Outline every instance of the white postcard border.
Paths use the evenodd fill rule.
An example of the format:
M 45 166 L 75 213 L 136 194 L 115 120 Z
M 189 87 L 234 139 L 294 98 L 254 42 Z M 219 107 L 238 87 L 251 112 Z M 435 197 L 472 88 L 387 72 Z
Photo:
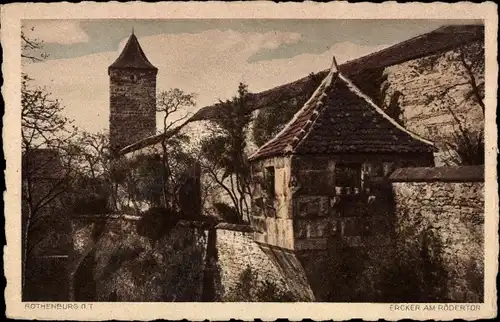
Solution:
M 363 3 L 353 4 L 344 2 L 332 3 L 293 3 L 245 2 L 225 3 L 221 2 L 161 3 L 100 3 L 85 2 L 77 4 L 61 3 L 36 4 L 30 3 L 3 5 L 1 20 L 2 24 L 1 37 L 4 54 L 3 73 L 5 81 L 2 90 L 6 106 L 4 118 L 3 142 L 7 167 L 5 173 L 7 190 L 4 195 L 7 245 L 4 249 L 5 274 L 7 281 L 5 296 L 7 309 L 5 314 L 11 318 L 68 320 L 149 320 L 153 319 L 224 320 L 231 318 L 273 320 L 277 318 L 323 320 L 328 319 L 341 320 L 355 318 L 370 320 L 384 319 L 393 320 L 408 318 L 419 320 L 434 319 L 438 320 L 490 318 L 496 316 L 496 277 L 498 270 L 498 192 L 496 166 L 497 139 L 496 122 L 497 83 L 498 67 L 496 60 L 498 24 L 497 7 L 493 2 L 478 4 L 464 2 L 452 4 L 442 3 L 423 4 L 419 3 L 398 4 L 392 1 L 381 4 Z M 486 130 L 485 195 L 485 303 L 479 305 L 479 310 L 469 308 L 464 310 L 451 304 L 435 304 L 435 311 L 425 311 L 423 303 L 395 309 L 395 304 L 337 303 L 123 303 L 22 303 L 20 294 L 21 273 L 20 246 L 21 237 L 20 202 L 20 75 L 21 71 L 20 50 L 20 20 L 25 19 L 167 19 L 236 18 L 321 19 L 485 19 L 486 87 L 485 102 L 486 106 L 485 125 Z

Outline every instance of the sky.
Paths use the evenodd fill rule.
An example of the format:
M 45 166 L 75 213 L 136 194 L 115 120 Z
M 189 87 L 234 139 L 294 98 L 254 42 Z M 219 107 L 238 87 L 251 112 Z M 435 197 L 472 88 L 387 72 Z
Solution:
M 26 36 L 43 41 L 43 51 L 49 55 L 45 61 L 33 63 L 24 62 L 23 69 L 33 79 L 34 84 L 45 87 L 63 104 L 65 113 L 80 129 L 92 132 L 107 131 L 109 115 L 109 81 L 106 69 L 119 55 L 133 29 L 149 61 L 159 69 L 157 77 L 157 91 L 179 88 L 183 91 L 196 94 L 197 106 L 185 112 L 193 113 L 200 108 L 235 95 L 239 82 L 245 82 L 249 87 L 250 92 L 260 92 L 298 79 L 329 67 L 333 56 L 341 63 L 357 58 L 446 25 L 479 23 L 477 21 L 437 20 L 259 20 L 214 20 L 24 20 L 22 24 Z

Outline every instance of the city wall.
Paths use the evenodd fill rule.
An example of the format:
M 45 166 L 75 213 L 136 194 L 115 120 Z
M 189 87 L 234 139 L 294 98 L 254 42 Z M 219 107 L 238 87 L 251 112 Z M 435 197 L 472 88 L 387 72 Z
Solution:
M 164 236 L 154 242 L 139 234 L 140 217 L 124 215 L 102 215 L 100 216 L 80 216 L 72 219 L 73 251 L 70 257 L 70 299 L 77 301 L 87 301 L 95 298 L 99 301 L 257 301 L 279 299 L 301 301 L 313 301 L 314 296 L 300 265 L 294 254 L 260 245 L 253 240 L 253 230 L 249 226 L 223 223 L 214 226 L 203 222 L 189 221 L 180 221 Z
M 447 279 L 446 299 L 461 302 L 483 302 L 484 248 L 484 166 L 463 166 L 461 167 L 414 168 L 397 169 L 391 177 L 396 204 L 396 234 L 404 237 L 408 242 L 420 239 L 424 233 L 432 235 L 435 239 L 436 247 L 442 258 L 443 264 Z
M 483 167 L 451 167 L 445 168 L 398 168 L 391 176 L 395 213 L 393 238 L 383 243 L 352 243 L 342 239 L 329 238 L 326 250 L 293 251 L 256 241 L 253 229 L 249 226 L 224 223 L 214 224 L 192 221 L 181 221 L 172 226 L 166 234 L 153 240 L 138 229 L 142 217 L 122 215 L 80 216 L 72 219 L 73 250 L 69 257 L 70 295 L 72 300 L 83 301 L 95 298 L 100 301 L 359 301 L 385 302 L 402 299 L 406 296 L 417 296 L 424 301 L 467 302 L 481 302 L 483 297 L 484 249 L 484 194 Z M 445 282 L 438 285 L 440 292 L 432 290 L 437 298 L 425 297 L 435 280 L 418 280 L 421 268 L 404 263 L 401 269 L 397 250 L 411 249 L 409 262 L 419 265 L 429 259 L 422 259 L 422 249 L 426 247 L 439 259 L 430 259 L 431 270 L 439 268 Z M 421 295 L 398 293 L 393 283 L 398 276 L 397 269 L 416 270 L 415 285 L 422 288 Z M 432 235 L 432 246 L 425 236 Z

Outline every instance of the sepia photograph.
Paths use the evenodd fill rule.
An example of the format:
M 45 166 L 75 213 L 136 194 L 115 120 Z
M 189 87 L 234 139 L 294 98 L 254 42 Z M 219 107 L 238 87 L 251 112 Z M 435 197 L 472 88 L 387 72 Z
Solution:
M 147 19 L 129 17 L 102 19 L 20 19 L 20 120 L 19 211 L 7 215 L 19 216 L 19 276 L 21 303 L 66 302 L 75 304 L 101 302 L 298 302 L 391 304 L 391 310 L 412 310 L 402 304 L 411 303 L 422 309 L 460 303 L 460 311 L 478 311 L 485 300 L 485 165 L 488 149 L 486 137 L 487 110 L 495 113 L 496 102 L 487 104 L 485 21 L 481 19 L 389 19 L 163 18 Z

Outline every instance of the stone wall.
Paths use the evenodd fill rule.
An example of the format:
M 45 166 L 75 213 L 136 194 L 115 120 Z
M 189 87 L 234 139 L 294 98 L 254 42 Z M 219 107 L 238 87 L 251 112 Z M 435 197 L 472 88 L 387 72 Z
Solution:
M 473 57 L 472 61 L 467 60 L 467 64 L 471 64 L 474 77 L 477 84 L 484 84 L 484 54 L 481 50 L 484 45 L 484 41 L 478 41 L 453 50 L 409 61 L 402 64 L 392 66 L 385 68 L 384 73 L 386 80 L 381 84 L 381 88 L 385 88 L 385 105 L 389 104 L 395 93 L 399 95 L 398 104 L 402 109 L 406 128 L 432 140 L 442 149 L 444 142 L 448 141 L 456 129 L 457 122 L 453 114 L 458 118 L 464 127 L 477 131 L 483 129 L 483 113 L 480 106 L 474 98 L 470 97 L 471 89 L 470 80 L 465 68 L 459 57 L 460 51 L 466 52 L 466 58 Z M 436 164 L 441 165 L 447 155 L 439 154 L 436 159 Z
M 290 157 L 277 157 L 257 162 L 252 165 L 252 175 L 256 183 L 252 196 L 252 226 L 255 231 L 255 240 L 268 245 L 277 246 L 290 250 L 294 248 L 293 226 L 292 213 L 292 191 L 290 187 L 291 172 Z M 274 171 L 274 178 L 272 182 L 266 180 L 266 168 L 272 168 Z
M 254 301 L 271 300 L 274 296 L 274 300 L 313 301 L 314 297 L 303 268 L 293 253 L 266 245 L 260 245 L 254 241 L 253 233 L 249 226 L 224 224 L 218 224 L 217 229 L 217 248 L 220 273 L 220 282 L 221 288 L 219 296 L 220 301 L 245 301 L 240 292 L 246 287 L 250 293 L 250 299 L 245 299 Z M 254 273 L 254 280 L 248 285 L 243 285 L 245 271 Z M 271 285 L 275 294 L 264 294 L 264 287 Z
M 204 228 L 181 222 L 176 225 L 166 234 L 156 240 L 139 233 L 138 226 L 140 218 L 132 216 L 105 215 L 101 216 L 82 216 L 73 219 L 73 251 L 70 257 L 70 293 L 73 301 L 199 301 L 202 296 L 202 284 L 205 265 L 206 243 L 207 235 Z
M 390 228 L 391 200 L 387 200 L 387 191 L 380 191 L 376 183 L 370 181 L 375 178 L 387 176 L 397 167 L 406 166 L 433 165 L 433 154 L 391 154 L 383 155 L 358 154 L 354 155 L 276 157 L 252 163 L 252 172 L 255 184 L 253 193 L 252 216 L 252 226 L 255 231 L 255 240 L 265 244 L 291 250 L 325 249 L 329 237 L 340 235 L 353 244 L 360 244 L 372 239 L 372 235 L 385 234 Z M 360 178 L 361 182 L 360 188 L 346 190 L 335 182 L 335 168 L 338 163 L 350 164 L 357 163 L 361 168 Z M 266 175 L 269 167 L 274 170 L 274 182 L 267 182 Z M 361 210 L 366 208 L 377 209 L 377 212 Z
M 290 250 L 255 240 L 256 235 L 251 226 L 222 223 L 216 225 L 199 222 L 180 221 L 156 241 L 137 230 L 141 217 L 112 215 L 100 216 L 81 216 L 73 219 L 73 253 L 69 256 L 70 288 L 71 300 L 82 301 L 315 301 L 342 302 L 481 302 L 483 294 L 483 219 L 484 188 L 482 167 L 422 168 L 399 168 L 390 176 L 389 195 L 393 192 L 395 209 L 382 208 L 389 200 L 376 201 L 377 197 L 363 209 L 356 205 L 344 205 L 340 208 L 354 208 L 358 213 L 349 215 L 328 203 L 322 206 L 321 197 L 298 195 L 306 206 L 296 208 L 298 218 L 312 221 L 305 229 L 305 240 L 318 240 L 313 234 L 328 231 L 321 218 L 327 218 L 336 225 L 338 233 L 325 235 L 322 247 Z M 366 192 L 346 191 L 339 195 L 336 191 L 327 197 L 340 204 L 342 199 L 367 205 Z M 309 165 L 322 161 L 307 159 Z M 371 210 L 385 215 L 368 215 Z M 328 171 L 330 161 L 325 159 L 325 167 Z M 321 210 L 327 208 L 326 215 L 322 217 Z M 301 172 L 307 168 L 302 160 Z M 300 228 L 301 221 L 297 220 L 295 226 Z
M 73 250 L 69 257 L 70 299 L 76 301 L 254 301 L 313 301 L 314 297 L 306 276 L 299 261 L 292 253 L 259 245 L 253 239 L 253 230 L 248 226 L 222 223 L 211 229 L 207 223 L 181 221 L 166 235 L 154 242 L 138 233 L 137 227 L 141 217 L 121 215 L 102 216 L 81 216 L 72 220 L 73 236 Z
M 156 70 L 118 69 L 112 68 L 109 70 L 110 82 L 110 144 L 115 149 L 119 149 L 155 134 L 156 130 Z
M 484 245 L 484 167 L 471 167 L 398 169 L 391 177 L 396 204 L 396 232 L 403 243 L 410 243 L 430 234 L 434 237 L 446 276 L 446 300 L 461 302 L 483 302 Z

